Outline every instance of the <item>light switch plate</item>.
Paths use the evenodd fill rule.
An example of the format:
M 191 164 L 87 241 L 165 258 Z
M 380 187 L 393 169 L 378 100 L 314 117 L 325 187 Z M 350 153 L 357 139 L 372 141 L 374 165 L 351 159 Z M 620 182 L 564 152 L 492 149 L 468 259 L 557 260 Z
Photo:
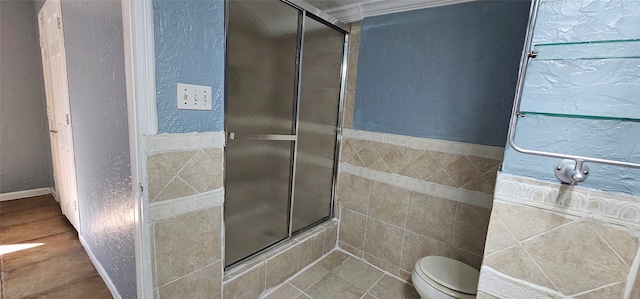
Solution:
M 212 95 L 212 88 L 209 86 L 205 86 L 188 84 L 178 83 L 177 86 L 177 105 L 178 109 L 193 110 L 212 110 L 212 105 L 211 101 Z

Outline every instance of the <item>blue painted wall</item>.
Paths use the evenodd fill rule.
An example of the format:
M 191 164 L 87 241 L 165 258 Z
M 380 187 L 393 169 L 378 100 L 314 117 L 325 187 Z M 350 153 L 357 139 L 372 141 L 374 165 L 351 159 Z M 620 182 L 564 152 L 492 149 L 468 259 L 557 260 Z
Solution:
M 155 53 L 156 63 L 156 78 L 158 129 L 159 133 L 173 133 L 223 131 L 224 103 L 224 0 L 200 1 L 154 0 Z M 214 94 L 212 101 L 213 111 L 178 110 L 176 100 L 176 83 L 182 83 L 211 86 Z
M 68 78 L 69 98 L 71 113 L 81 228 L 81 233 L 89 248 L 114 285 L 119 295 L 125 299 L 136 298 L 136 274 L 134 246 L 134 224 L 131 215 L 134 205 L 132 197 L 129 138 L 121 2 L 116 0 L 102 1 L 75 0 L 62 2 L 62 9 Z
M 366 18 L 362 24 L 353 128 L 362 130 L 501 146 L 505 143 L 529 9 L 529 1 L 483 1 Z
M 545 49 L 566 56 L 578 53 L 587 59 L 575 60 L 534 60 L 530 65 L 525 82 L 522 110 L 577 114 L 617 116 L 640 118 L 640 58 L 628 59 L 588 59 L 622 51 L 638 54 L 638 43 L 617 43 L 610 46 L 587 44 L 573 46 L 569 51 L 559 46 Z M 516 138 L 517 145 L 525 148 L 611 159 L 640 163 L 640 123 L 599 120 L 534 116 L 519 119 Z M 640 1 L 607 1 L 585 0 L 581 1 L 542 1 L 534 35 L 534 44 L 640 39 Z M 640 170 L 589 163 L 591 175 L 581 186 L 631 194 L 640 195 Z M 559 159 L 520 154 L 507 145 L 503 168 L 503 172 L 557 182 L 553 170 Z M 540 57 L 544 53 L 540 47 Z

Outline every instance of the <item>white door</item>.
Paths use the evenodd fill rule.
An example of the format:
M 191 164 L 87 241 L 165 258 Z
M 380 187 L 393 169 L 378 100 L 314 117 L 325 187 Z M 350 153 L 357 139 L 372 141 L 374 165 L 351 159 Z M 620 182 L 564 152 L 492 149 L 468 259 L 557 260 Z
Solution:
M 49 122 L 50 134 L 56 191 L 63 213 L 80 234 L 76 177 L 68 89 L 67 75 L 60 0 L 47 0 L 38 15 L 40 34 L 40 40 L 46 93 L 47 111 Z

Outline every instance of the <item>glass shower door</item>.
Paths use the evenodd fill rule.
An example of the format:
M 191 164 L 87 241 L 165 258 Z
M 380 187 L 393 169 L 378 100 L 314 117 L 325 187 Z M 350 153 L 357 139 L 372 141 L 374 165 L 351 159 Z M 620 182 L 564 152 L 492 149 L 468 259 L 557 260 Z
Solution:
M 226 119 L 228 138 L 226 153 L 225 206 L 225 266 L 233 264 L 289 236 L 289 222 L 293 157 L 295 145 L 295 122 L 297 91 L 297 73 L 299 22 L 301 15 L 299 10 L 279 1 L 251 1 L 233 0 L 228 2 L 229 21 L 228 25 L 227 92 L 227 115 Z
M 333 191 L 334 174 L 339 108 L 341 88 L 341 67 L 343 62 L 345 37 L 344 33 L 326 25 L 310 16 L 304 16 L 304 31 L 298 129 L 298 140 L 296 158 L 295 182 L 292 219 L 292 228 L 294 232 L 305 228 L 327 218 L 331 215 L 331 206 Z

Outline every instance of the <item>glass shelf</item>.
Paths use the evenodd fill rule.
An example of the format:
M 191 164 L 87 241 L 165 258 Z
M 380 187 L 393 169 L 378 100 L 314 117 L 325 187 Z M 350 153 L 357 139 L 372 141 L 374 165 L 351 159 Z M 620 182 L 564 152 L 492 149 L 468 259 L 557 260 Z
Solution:
M 589 41 L 583 42 L 535 44 L 532 49 L 537 52 L 537 56 L 534 60 L 569 60 L 612 59 L 625 59 L 640 58 L 640 39 L 630 39 L 626 40 Z
M 589 157 L 595 157 L 617 161 L 635 163 L 640 163 L 640 120 L 634 119 L 630 120 L 617 118 L 576 115 L 569 115 L 520 111 L 515 136 L 516 144 L 524 148 L 533 149 L 553 153 L 559 153 Z
M 526 117 L 527 115 L 536 116 L 558 117 L 565 118 L 582 119 L 597 120 L 614 121 L 627 122 L 631 122 L 640 123 L 640 119 L 636 118 L 613 117 L 609 116 L 584 115 L 571 114 L 551 113 L 545 112 L 523 111 L 519 111 L 518 114 L 521 117 Z

